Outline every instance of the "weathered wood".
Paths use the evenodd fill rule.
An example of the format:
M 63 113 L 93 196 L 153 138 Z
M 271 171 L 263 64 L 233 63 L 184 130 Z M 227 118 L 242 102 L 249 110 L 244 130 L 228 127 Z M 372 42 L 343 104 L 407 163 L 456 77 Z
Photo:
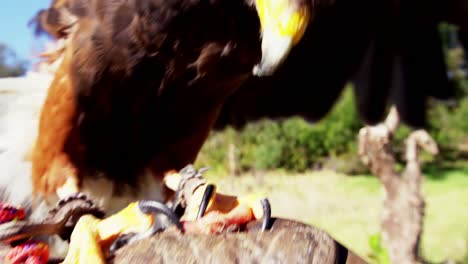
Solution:
M 396 170 L 396 163 L 392 149 L 391 140 L 399 124 L 399 114 L 393 106 L 384 123 L 373 127 L 366 127 L 361 130 L 359 136 L 359 153 L 363 161 L 384 186 L 385 195 L 383 203 L 382 219 L 381 220 L 383 241 L 386 246 L 392 263 L 407 264 L 419 262 L 419 246 L 423 223 L 424 209 L 424 198 L 421 193 L 422 175 L 419 162 L 419 147 L 433 154 L 438 154 L 437 145 L 425 130 L 417 130 L 412 132 L 406 141 L 406 159 L 407 163 L 405 169 L 401 175 Z
M 308 225 L 293 221 L 281 219 L 275 219 L 272 229 L 264 233 L 260 232 L 261 222 L 254 222 L 247 225 L 245 232 L 227 233 L 216 235 L 185 235 L 173 230 L 167 230 L 152 237 L 126 246 L 117 251 L 113 260 L 114 264 L 165 263 L 318 263 L 322 264 L 347 263 L 349 251 L 322 230 Z M 366 263 L 361 259 L 350 252 L 352 263 Z

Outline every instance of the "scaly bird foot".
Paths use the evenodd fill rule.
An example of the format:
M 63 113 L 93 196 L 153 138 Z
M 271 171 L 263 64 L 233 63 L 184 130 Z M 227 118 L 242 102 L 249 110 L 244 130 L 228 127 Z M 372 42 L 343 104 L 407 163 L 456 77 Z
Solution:
M 252 208 L 257 206 L 256 205 L 252 206 L 247 203 L 240 203 L 230 211 L 226 213 L 214 210 L 205 215 L 203 207 L 204 202 L 200 207 L 200 210 L 196 221 L 185 221 L 183 222 L 185 233 L 192 233 L 217 234 L 224 232 L 230 232 L 238 230 L 244 225 L 253 220 L 259 219 L 257 213 L 257 218 L 255 215 Z M 268 199 L 264 198 L 258 202 L 262 207 L 262 232 L 271 229 L 271 208 Z
M 97 218 L 102 219 L 106 213 L 102 209 L 96 206 L 95 203 L 84 194 L 79 192 L 76 192 L 67 197 L 60 200 L 55 207 L 49 212 L 48 217 L 43 221 L 46 223 L 53 222 L 59 223 L 62 225 L 60 233 L 58 233 L 62 239 L 69 240 L 74 227 L 80 218 L 84 215 L 92 215 Z
M 203 168 L 197 171 L 191 164 L 180 171 L 180 173 L 171 175 L 166 178 L 166 185 L 170 188 L 176 191 L 176 202 L 177 208 L 173 208 L 179 213 L 181 207 L 183 207 L 181 219 L 188 232 L 217 233 L 229 230 L 233 230 L 237 229 L 244 224 L 252 220 L 263 218 L 264 222 L 262 230 L 266 230 L 270 224 L 271 210 L 269 201 L 259 194 L 239 197 L 221 194 L 216 192 L 216 186 L 212 184 L 208 184 L 202 175 L 206 168 Z
M 63 264 L 79 264 L 94 263 L 98 264 L 106 262 L 107 257 L 111 255 L 110 249 L 115 250 L 127 242 L 148 236 L 153 232 L 154 220 L 154 215 L 146 213 L 158 209 L 169 212 L 177 220 L 170 209 L 161 204 L 151 201 L 144 201 L 137 203 L 132 203 L 124 209 L 113 215 L 102 220 L 96 218 L 90 215 L 86 215 L 80 218 L 71 236 L 69 250 Z M 119 237 L 124 237 L 119 241 Z M 134 234 L 141 234 L 135 236 Z
M 92 202 L 82 195 L 75 195 L 60 201 L 56 206 L 56 207 L 49 211 L 48 216 L 40 222 L 33 222 L 25 220 L 22 220 L 5 223 L 0 226 L 0 241 L 12 242 L 42 235 L 59 235 L 65 240 L 70 237 L 71 231 L 81 216 L 89 214 L 99 218 L 104 217 L 104 212 L 95 206 Z
M 122 246 L 148 237 L 161 230 L 156 224 L 155 217 L 156 212 L 165 214 L 178 230 L 187 233 L 197 233 L 214 234 L 237 229 L 251 221 L 263 218 L 262 231 L 270 227 L 271 210 L 268 200 L 258 195 L 252 195 L 240 197 L 232 196 L 216 193 L 216 186 L 205 183 L 199 172 L 191 171 L 192 177 L 185 182 L 185 188 L 180 188 L 182 184 L 177 184 L 180 193 L 184 194 L 179 202 L 185 206 L 184 214 L 180 223 L 177 215 L 167 206 L 155 201 L 141 201 L 137 203 L 133 203 L 118 213 L 103 220 L 87 215 L 80 218 L 71 236 L 70 248 L 63 264 L 96 263 L 105 263 L 105 259 L 112 256 L 113 252 Z M 198 184 L 190 184 L 190 179 Z M 187 192 L 187 187 L 192 192 Z

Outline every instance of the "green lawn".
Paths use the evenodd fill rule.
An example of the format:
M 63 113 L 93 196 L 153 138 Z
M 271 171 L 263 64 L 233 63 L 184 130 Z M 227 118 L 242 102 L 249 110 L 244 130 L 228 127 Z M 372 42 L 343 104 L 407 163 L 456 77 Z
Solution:
M 262 175 L 247 175 L 240 177 L 230 177 L 216 178 L 208 173 L 207 177 L 218 183 L 218 187 L 221 192 L 236 194 L 244 194 L 255 190 L 266 191 L 272 204 L 272 213 L 277 216 L 300 220 L 322 228 L 327 231 L 336 239 L 360 255 L 366 257 L 370 250 L 368 244 L 368 238 L 379 231 L 379 222 L 382 194 L 380 184 L 374 177 L 362 176 L 349 177 L 329 171 L 323 171 L 297 175 L 288 175 L 279 172 Z M 422 243 L 422 253 L 425 259 L 431 262 L 439 262 L 450 259 L 465 263 L 468 255 L 468 168 L 456 170 L 433 171 L 425 177 L 424 190 L 427 205 Z

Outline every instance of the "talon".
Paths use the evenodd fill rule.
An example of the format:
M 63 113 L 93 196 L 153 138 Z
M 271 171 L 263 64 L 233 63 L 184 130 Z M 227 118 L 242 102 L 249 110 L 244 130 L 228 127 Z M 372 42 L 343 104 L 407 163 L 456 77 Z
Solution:
M 77 192 L 79 193 L 76 193 L 75 197 L 78 199 L 87 200 L 87 195 L 81 192 Z
M 182 189 L 179 183 L 179 186 L 175 194 L 175 197 L 172 204 L 171 209 L 176 215 L 181 216 L 184 214 L 184 207 L 182 203 L 183 200 L 182 195 Z
M 165 183 L 168 187 L 176 192 L 173 204 L 172 203 L 171 209 L 180 217 L 184 215 L 187 204 L 186 205 L 187 200 L 190 200 L 190 197 L 194 190 L 206 183 L 205 179 L 203 177 L 203 173 L 210 169 L 209 167 L 205 167 L 201 168 L 197 171 L 193 165 L 189 165 L 182 169 L 179 173 L 168 175 L 166 175 L 165 179 Z
M 209 184 L 206 188 L 202 198 L 199 210 L 197 216 L 197 220 L 202 218 L 206 211 L 209 203 L 213 197 L 214 193 L 215 187 L 213 184 Z
M 193 166 L 190 165 L 181 170 L 177 180 L 174 175 L 170 180 L 169 176 L 166 181 L 167 186 L 177 191 L 179 205 L 184 211 L 181 220 L 183 224 L 185 233 L 206 233 L 213 234 L 238 229 L 243 225 L 254 219 L 263 219 L 262 226 L 262 231 L 271 229 L 271 207 L 269 202 L 263 193 L 256 193 L 240 197 L 218 193 L 216 191 L 216 186 L 208 183 L 203 179 L 202 174 L 207 168 L 203 168 L 197 171 Z
M 267 230 L 270 230 L 271 226 L 271 206 L 269 200 L 266 198 L 265 198 L 261 200 L 261 202 L 263 210 L 263 215 L 262 226 L 261 231 L 263 232 Z
M 129 244 L 136 235 L 135 233 L 131 233 L 129 234 L 125 234 L 121 236 L 114 241 L 109 248 L 109 252 L 110 254 L 114 254 L 117 250 L 126 245 Z
M 61 201 L 60 199 L 56 205 L 56 207 L 59 206 L 63 206 L 66 202 L 66 200 L 65 199 L 61 199 Z
M 73 200 L 82 200 L 87 202 L 91 205 L 94 205 L 92 201 L 86 198 L 88 197 L 83 193 L 81 192 L 76 192 L 63 198 L 58 201 L 56 206 L 59 207 L 64 205 L 69 202 Z
M 148 200 L 143 200 L 138 202 L 139 209 L 144 213 L 151 213 L 154 215 L 158 213 L 162 213 L 163 214 L 182 232 L 183 232 L 183 227 L 179 219 L 174 213 L 172 210 L 162 203 L 156 201 Z M 147 233 L 150 235 L 155 234 L 153 233 L 157 231 L 156 225 L 154 223 L 153 225 Z

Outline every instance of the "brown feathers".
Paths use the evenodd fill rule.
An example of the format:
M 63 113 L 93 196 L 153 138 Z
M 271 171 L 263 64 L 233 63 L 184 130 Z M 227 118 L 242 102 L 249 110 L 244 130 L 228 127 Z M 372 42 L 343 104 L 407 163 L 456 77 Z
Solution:
M 39 124 L 38 137 L 32 155 L 32 178 L 34 194 L 43 194 L 47 195 L 53 193 L 64 184 L 68 177 L 77 177 L 77 171 L 74 165 L 70 161 L 69 155 L 65 152 L 66 143 L 73 129 L 73 119 L 76 113 L 71 82 L 68 72 L 70 61 L 70 51 L 57 71 L 54 79 L 49 89 L 47 97 L 41 112 Z
M 56 74 L 41 114 L 38 139 L 33 154 L 33 181 L 36 194 L 52 194 L 71 178 L 80 183 L 86 178 L 106 177 L 118 186 L 137 186 L 142 176 L 148 171 L 159 179 L 168 170 L 177 170 L 194 161 L 215 120 L 224 101 L 249 75 L 254 64 L 258 62 L 260 55 L 258 19 L 254 10 L 242 1 L 219 0 L 210 2 L 187 0 L 129 0 L 104 0 L 98 1 L 65 0 L 54 2 L 50 8 L 39 15 L 41 27 L 55 37 L 66 38 L 60 33 L 64 27 L 72 29 L 66 37 L 69 41 L 65 47 L 65 58 Z M 66 26 L 63 19 L 47 21 L 57 11 L 60 18 L 72 14 L 75 19 L 71 27 Z M 75 7 L 84 2 L 88 2 L 86 11 Z

